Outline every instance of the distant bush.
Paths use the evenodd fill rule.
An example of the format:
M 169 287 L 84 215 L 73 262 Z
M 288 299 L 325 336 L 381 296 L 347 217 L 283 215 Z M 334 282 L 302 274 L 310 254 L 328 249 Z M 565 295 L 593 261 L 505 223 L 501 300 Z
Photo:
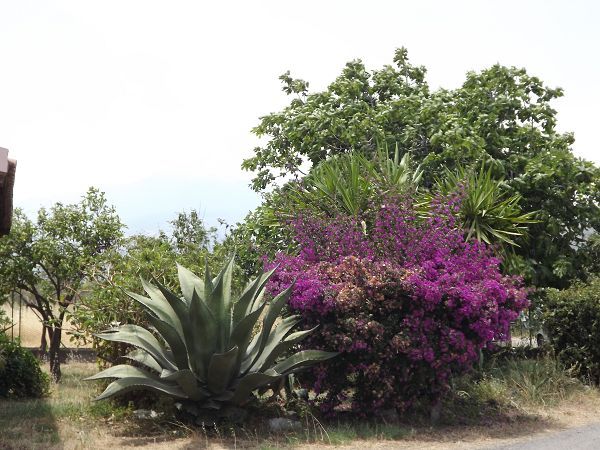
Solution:
M 600 383 L 600 278 L 595 278 L 586 284 L 577 284 L 565 290 L 549 290 L 544 306 L 545 326 L 548 332 L 550 342 L 560 360 L 567 366 L 577 366 L 581 375 L 588 378 L 595 383 Z
M 16 398 L 41 397 L 47 394 L 49 389 L 49 376 L 41 370 L 39 362 L 29 349 L 22 348 L 19 343 L 10 341 L 5 334 L 0 333 L 0 397 L 7 398 Z
M 440 200 L 430 218 L 418 219 L 410 199 L 396 197 L 388 199 L 377 207 L 374 217 L 365 220 L 341 216 L 332 219 L 298 218 L 293 225 L 300 250 L 299 255 L 279 255 L 273 263 L 279 267 L 269 286 L 271 293 L 278 293 L 293 280 L 298 279 L 290 301 L 290 310 L 303 316 L 305 327 L 320 327 L 305 343 L 312 348 L 340 351 L 342 355 L 313 372 L 313 389 L 321 395 L 321 407 L 326 413 L 341 407 L 363 415 L 389 408 L 406 409 L 417 399 L 437 400 L 448 388 L 451 376 L 468 371 L 479 358 L 479 351 L 495 340 L 508 339 L 510 323 L 527 304 L 526 294 L 517 279 L 503 276 L 499 268 L 499 262 L 483 244 L 465 241 L 462 231 L 456 224 L 451 210 L 457 206 L 454 199 Z

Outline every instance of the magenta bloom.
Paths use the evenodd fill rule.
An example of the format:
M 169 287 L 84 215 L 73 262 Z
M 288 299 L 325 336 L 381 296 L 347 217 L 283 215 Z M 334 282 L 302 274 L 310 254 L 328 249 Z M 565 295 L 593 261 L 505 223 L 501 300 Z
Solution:
M 417 398 L 435 399 L 446 390 L 451 376 L 469 370 L 478 358 L 479 351 L 493 342 L 509 339 L 510 324 L 528 304 L 526 294 L 519 279 L 504 276 L 499 269 L 500 262 L 484 244 L 464 241 L 464 233 L 458 228 L 452 213 L 458 202 L 457 198 L 439 200 L 434 214 L 426 219 L 418 219 L 410 200 L 403 198 L 390 198 L 376 208 L 366 233 L 363 224 L 353 218 L 337 217 L 329 220 L 301 217 L 292 223 L 300 250 L 297 256 L 279 254 L 267 267 L 279 266 L 268 287 L 269 293 L 276 294 L 297 280 L 289 305 L 292 312 L 302 315 L 305 328 L 320 327 L 303 345 L 312 348 L 340 351 L 340 356 L 315 370 L 312 377 L 313 389 L 326 395 L 320 406 L 330 412 L 351 399 L 351 409 L 364 415 L 382 408 L 406 409 Z

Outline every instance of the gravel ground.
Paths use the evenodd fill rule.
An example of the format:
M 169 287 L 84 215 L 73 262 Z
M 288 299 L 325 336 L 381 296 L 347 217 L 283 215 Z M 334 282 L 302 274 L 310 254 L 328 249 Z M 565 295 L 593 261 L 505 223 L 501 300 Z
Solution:
M 600 424 L 592 424 L 587 426 L 567 430 L 540 437 L 534 437 L 522 442 L 499 446 L 487 447 L 486 450 L 596 450 L 600 449 Z

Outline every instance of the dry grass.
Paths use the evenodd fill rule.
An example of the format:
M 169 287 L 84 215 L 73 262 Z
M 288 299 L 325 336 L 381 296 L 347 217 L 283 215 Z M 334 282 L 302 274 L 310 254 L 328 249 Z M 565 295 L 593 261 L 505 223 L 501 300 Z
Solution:
M 94 386 L 80 380 L 96 371 L 95 364 L 78 362 L 65 365 L 63 383 L 53 386 L 51 396 L 42 400 L 10 401 L 0 400 L 0 450 L 59 449 L 110 449 L 143 447 L 151 449 L 242 448 L 306 448 L 317 449 L 324 446 L 355 449 L 363 448 L 432 449 L 474 449 L 513 442 L 535 435 L 600 421 L 600 394 L 597 389 L 583 388 L 570 392 L 551 405 L 532 402 L 519 402 L 517 397 L 508 397 L 506 404 L 493 406 L 494 388 L 481 387 L 470 394 L 471 398 L 448 405 L 443 414 L 450 419 L 443 425 L 432 427 L 418 418 L 407 418 L 400 424 L 343 422 L 322 424 L 310 416 L 306 418 L 302 432 L 272 435 L 259 426 L 245 428 L 208 427 L 193 429 L 168 421 L 137 421 L 131 418 L 129 409 L 115 407 L 106 402 L 92 403 L 91 399 L 96 393 Z

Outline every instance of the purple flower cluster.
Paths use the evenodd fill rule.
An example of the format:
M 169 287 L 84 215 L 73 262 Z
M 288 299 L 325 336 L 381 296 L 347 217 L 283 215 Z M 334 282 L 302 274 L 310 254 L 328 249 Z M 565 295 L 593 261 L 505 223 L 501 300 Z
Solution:
M 479 351 L 494 341 L 508 339 L 510 324 L 527 304 L 526 292 L 518 279 L 502 275 L 498 260 L 486 246 L 477 242 L 465 242 L 462 230 L 457 227 L 453 214 L 458 206 L 459 198 L 439 199 L 425 218 L 419 218 L 409 198 L 387 198 L 365 222 L 344 216 L 326 220 L 303 216 L 292 223 L 300 250 L 297 256 L 280 254 L 267 266 L 278 268 L 267 288 L 275 295 L 296 280 L 289 306 L 292 312 L 302 315 L 306 327 L 321 326 L 304 344 L 308 347 L 340 351 L 340 356 L 315 370 L 312 375 L 313 388 L 320 394 L 322 410 L 331 412 L 343 405 L 362 415 L 390 406 L 403 410 L 418 398 L 436 399 L 446 389 L 451 375 L 469 370 L 478 358 Z

